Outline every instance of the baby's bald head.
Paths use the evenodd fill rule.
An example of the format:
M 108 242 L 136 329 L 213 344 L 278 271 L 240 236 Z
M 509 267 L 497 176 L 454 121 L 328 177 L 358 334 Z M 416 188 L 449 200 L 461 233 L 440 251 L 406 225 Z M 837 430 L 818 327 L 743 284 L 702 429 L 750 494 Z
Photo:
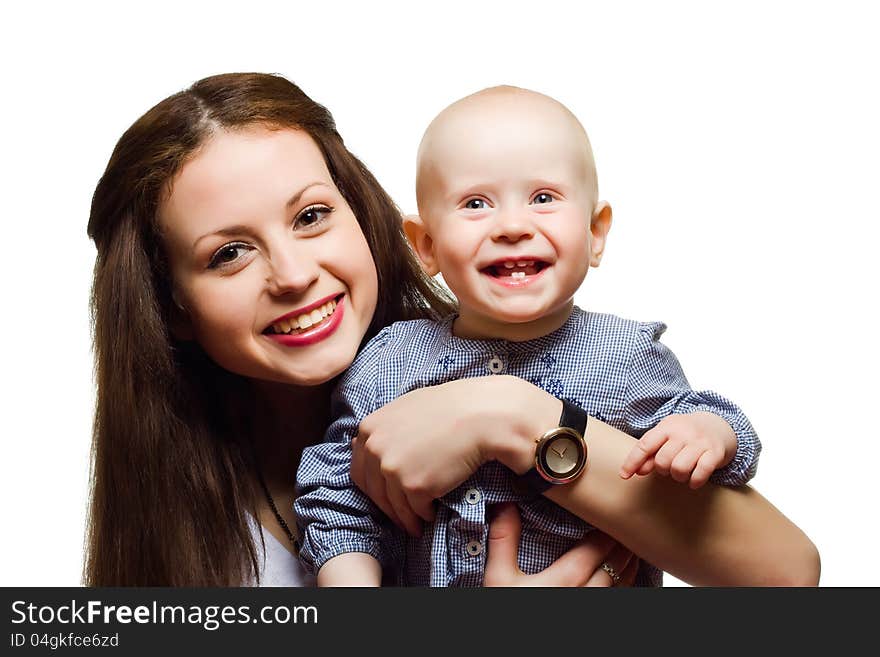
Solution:
M 494 169 L 497 165 L 514 169 L 532 165 L 531 157 L 549 156 L 574 167 L 576 178 L 581 181 L 595 204 L 598 197 L 596 170 L 588 136 L 577 118 L 563 105 L 554 99 L 533 91 L 511 86 L 498 86 L 485 89 L 456 101 L 441 112 L 426 129 L 418 151 L 416 189 L 420 213 L 424 216 L 435 193 L 444 193 L 459 175 L 479 176 L 479 168 L 488 164 Z

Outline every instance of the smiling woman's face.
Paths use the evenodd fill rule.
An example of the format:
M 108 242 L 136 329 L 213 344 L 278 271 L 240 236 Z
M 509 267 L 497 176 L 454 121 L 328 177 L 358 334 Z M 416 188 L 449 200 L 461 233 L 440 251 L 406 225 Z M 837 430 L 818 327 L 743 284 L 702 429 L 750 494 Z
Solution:
M 254 379 L 299 385 L 315 385 L 328 381 L 349 366 L 372 319 L 377 299 L 377 274 L 370 250 L 354 215 L 333 182 L 319 148 L 307 133 L 297 130 L 254 127 L 233 131 L 219 130 L 181 170 L 160 210 L 160 221 L 172 272 L 176 300 L 183 310 L 176 334 L 195 339 L 215 362 L 229 371 Z

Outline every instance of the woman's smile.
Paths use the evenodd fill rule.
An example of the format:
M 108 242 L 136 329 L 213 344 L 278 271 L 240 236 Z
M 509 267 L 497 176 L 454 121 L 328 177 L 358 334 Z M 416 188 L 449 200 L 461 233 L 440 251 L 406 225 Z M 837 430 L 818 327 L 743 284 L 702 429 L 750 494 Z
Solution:
M 323 300 L 304 308 L 293 312 L 272 323 L 263 333 L 269 339 L 278 344 L 288 347 L 303 347 L 319 342 L 332 335 L 341 324 L 344 314 L 344 295 L 332 296 L 329 301 Z

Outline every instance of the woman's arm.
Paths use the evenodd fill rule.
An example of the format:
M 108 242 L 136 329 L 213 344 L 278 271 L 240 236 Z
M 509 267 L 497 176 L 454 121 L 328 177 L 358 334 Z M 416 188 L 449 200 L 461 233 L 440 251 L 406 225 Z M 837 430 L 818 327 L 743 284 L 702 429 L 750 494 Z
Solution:
M 819 577 L 819 557 L 816 548 L 803 532 L 753 489 L 708 485 L 695 491 L 668 478 L 651 475 L 625 480 L 619 476 L 620 467 L 635 439 L 591 417 L 587 427 L 588 469 L 574 484 L 551 488 L 547 497 L 611 535 L 641 557 L 681 579 L 695 585 L 737 585 L 741 586 L 816 585 Z M 519 474 L 534 466 L 534 439 L 559 422 L 561 402 L 528 382 L 509 375 L 460 380 L 406 394 L 364 419 L 356 441 L 351 477 L 387 512 L 391 506 L 381 500 L 397 499 L 391 514 L 404 526 L 432 518 L 432 500 L 452 490 L 486 461 L 496 459 Z

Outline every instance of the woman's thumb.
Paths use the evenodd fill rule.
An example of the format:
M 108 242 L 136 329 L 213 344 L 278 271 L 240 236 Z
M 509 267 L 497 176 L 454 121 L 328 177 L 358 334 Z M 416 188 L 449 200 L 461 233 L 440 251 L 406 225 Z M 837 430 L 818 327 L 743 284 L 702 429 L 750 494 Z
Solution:
M 510 585 L 517 576 L 522 574 L 518 567 L 517 561 L 521 528 L 520 516 L 517 507 L 511 503 L 504 503 L 493 508 L 493 516 L 489 526 L 488 541 L 488 549 L 484 582 L 486 586 L 501 586 Z

